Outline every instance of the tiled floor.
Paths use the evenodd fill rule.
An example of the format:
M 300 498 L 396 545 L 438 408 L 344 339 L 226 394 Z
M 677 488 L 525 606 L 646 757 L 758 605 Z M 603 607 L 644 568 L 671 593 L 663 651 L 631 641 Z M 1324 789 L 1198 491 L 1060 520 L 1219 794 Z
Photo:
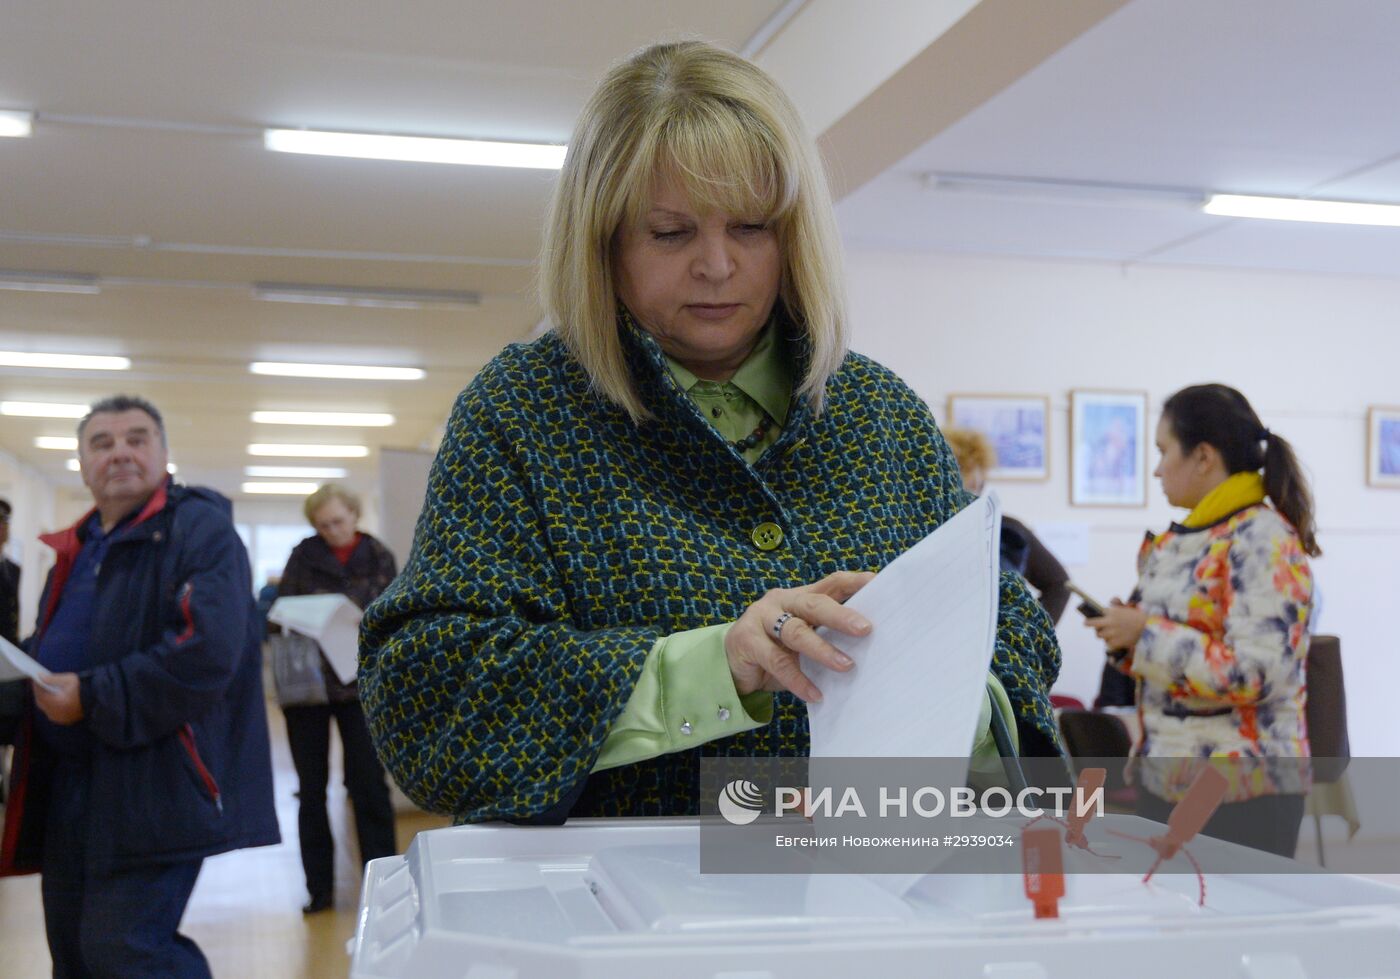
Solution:
M 335 911 L 304 918 L 299 909 L 306 899 L 296 839 L 296 778 L 286 743 L 280 712 L 270 706 L 277 810 L 284 841 L 280 846 L 234 852 L 206 861 L 181 928 L 199 943 L 209 959 L 216 977 L 272 979 L 341 979 L 349 973 L 345 944 L 354 932 L 360 873 L 352 858 L 354 838 L 343 788 L 333 775 L 330 798 L 333 831 L 337 842 L 337 906 Z M 50 970 L 37 877 L 0 880 L 0 978 L 15 979 L 49 976 Z M 445 825 L 447 820 L 415 812 L 399 814 L 398 829 L 401 851 L 417 831 Z M 338 758 L 332 771 L 339 772 Z

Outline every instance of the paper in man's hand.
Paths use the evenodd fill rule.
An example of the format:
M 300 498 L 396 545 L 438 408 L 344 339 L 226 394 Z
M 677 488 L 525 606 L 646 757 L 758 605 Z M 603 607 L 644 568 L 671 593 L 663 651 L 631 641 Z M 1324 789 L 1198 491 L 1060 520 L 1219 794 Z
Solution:
M 58 689 L 46 681 L 50 674 L 42 666 L 13 644 L 0 637 L 0 681 L 23 679 L 30 679 L 51 692 L 58 693 Z

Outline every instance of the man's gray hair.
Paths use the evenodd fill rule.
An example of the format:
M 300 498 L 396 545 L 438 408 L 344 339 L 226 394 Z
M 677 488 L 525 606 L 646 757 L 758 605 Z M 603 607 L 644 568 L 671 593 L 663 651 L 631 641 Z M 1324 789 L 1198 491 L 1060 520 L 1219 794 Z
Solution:
M 132 410 L 141 410 L 150 416 L 154 421 L 163 446 L 168 448 L 168 444 L 161 413 L 152 403 L 142 397 L 123 394 L 117 394 L 100 400 L 92 404 L 88 412 L 77 425 L 77 437 L 81 445 L 84 429 L 94 415 L 105 413 L 121 413 Z

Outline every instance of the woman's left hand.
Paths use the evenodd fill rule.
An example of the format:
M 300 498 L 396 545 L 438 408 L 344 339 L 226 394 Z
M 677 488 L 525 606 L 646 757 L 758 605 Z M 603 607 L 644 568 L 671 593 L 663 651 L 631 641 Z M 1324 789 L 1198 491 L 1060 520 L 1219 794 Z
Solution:
M 1109 650 L 1124 650 L 1133 648 L 1144 630 L 1148 616 L 1145 611 L 1135 606 L 1124 605 L 1116 602 L 1106 610 L 1103 616 L 1086 620 L 1086 625 L 1094 629 L 1099 638 L 1104 641 Z

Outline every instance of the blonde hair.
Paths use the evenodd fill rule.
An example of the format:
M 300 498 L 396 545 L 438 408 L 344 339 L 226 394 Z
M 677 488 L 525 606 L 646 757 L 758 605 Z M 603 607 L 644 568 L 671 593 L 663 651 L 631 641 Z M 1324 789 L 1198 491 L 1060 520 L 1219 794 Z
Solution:
M 358 517 L 362 514 L 361 498 L 348 488 L 336 483 L 326 483 L 305 498 L 303 505 L 303 513 L 308 522 L 314 526 L 314 514 L 327 503 L 338 500 Z
M 954 454 L 960 469 L 965 473 L 973 472 L 980 469 L 985 472 L 994 468 L 997 463 L 996 451 L 990 440 L 982 433 L 971 429 L 951 427 L 943 429 L 943 436 Z
M 613 252 L 613 236 L 624 221 L 638 222 L 647 209 L 657 176 L 672 172 L 683 182 L 691 204 L 699 210 L 764 217 L 775 229 L 783 262 L 779 300 L 809 343 L 809 365 L 797 389 L 819 413 L 827 380 L 841 364 L 849 342 L 840 248 L 828 187 L 817 152 L 791 102 L 765 73 L 739 56 L 697 41 L 652 45 L 609 71 L 581 112 L 547 216 L 540 268 L 540 297 L 562 340 L 589 376 L 596 391 L 639 421 L 651 416 L 634 388 L 618 333 Z

